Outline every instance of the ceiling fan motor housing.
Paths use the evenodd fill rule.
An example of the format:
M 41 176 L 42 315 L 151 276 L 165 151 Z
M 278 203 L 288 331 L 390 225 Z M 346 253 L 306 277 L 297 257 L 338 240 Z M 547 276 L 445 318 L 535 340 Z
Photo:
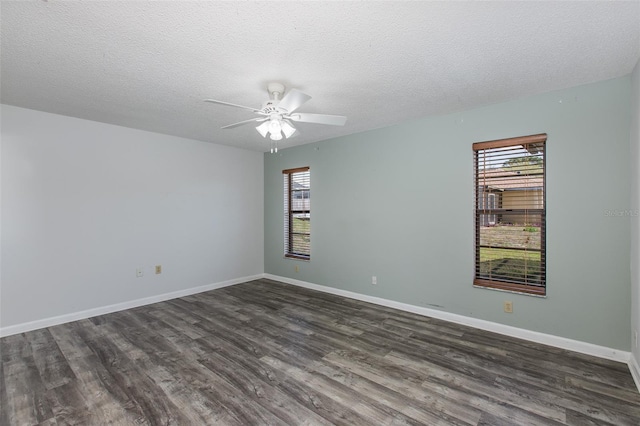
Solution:
M 277 107 L 277 106 L 279 102 L 276 100 L 269 100 L 262 103 L 262 112 L 268 114 L 276 113 L 280 111 Z

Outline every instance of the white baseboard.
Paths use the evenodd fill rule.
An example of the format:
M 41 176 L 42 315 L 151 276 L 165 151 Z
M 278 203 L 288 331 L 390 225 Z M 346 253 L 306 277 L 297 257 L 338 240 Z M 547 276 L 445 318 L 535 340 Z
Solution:
M 380 305 L 418 314 L 501 334 L 555 347 L 607 359 L 626 363 L 630 362 L 631 354 L 628 352 L 584 342 L 515 327 L 493 322 L 461 315 L 418 306 L 334 288 L 271 274 L 263 274 L 266 278 L 294 285 Z
M 48 327 L 101 315 L 151 304 L 217 289 L 262 278 L 263 274 L 258 275 L 243 277 L 216 283 L 176 291 L 134 300 L 62 315 L 0 328 L 0 337 L 3 337 Z
M 635 359 L 628 352 L 584 342 L 515 327 L 479 319 L 390 300 L 339 289 L 275 275 L 265 273 L 225 281 L 120 303 L 10 326 L 0 328 L 0 337 L 3 337 L 115 312 L 208 291 L 242 283 L 262 278 L 266 278 L 327 293 L 333 294 L 418 314 L 501 334 L 611 360 L 627 363 L 639 391 L 640 391 L 640 367 Z
M 640 393 L 640 367 L 636 359 L 632 354 L 628 363 L 631 374 L 637 387 Z

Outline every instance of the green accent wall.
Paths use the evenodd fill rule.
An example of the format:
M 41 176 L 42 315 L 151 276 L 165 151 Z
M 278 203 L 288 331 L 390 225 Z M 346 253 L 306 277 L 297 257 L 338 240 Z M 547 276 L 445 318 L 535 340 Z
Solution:
M 630 209 L 630 102 L 631 80 L 629 76 L 452 114 L 427 117 L 397 125 L 265 154 L 265 272 L 280 276 L 518 327 L 622 350 L 630 350 L 630 219 L 616 213 Z M 528 135 L 547 132 L 547 298 L 542 298 L 473 287 L 473 142 Z M 311 262 L 283 258 L 283 195 L 282 170 L 309 165 L 311 173 Z M 502 312 L 505 299 L 513 302 L 513 314 Z M 299 126 L 302 132 L 313 132 L 313 125 Z M 370 284 L 374 274 L 379 284 Z

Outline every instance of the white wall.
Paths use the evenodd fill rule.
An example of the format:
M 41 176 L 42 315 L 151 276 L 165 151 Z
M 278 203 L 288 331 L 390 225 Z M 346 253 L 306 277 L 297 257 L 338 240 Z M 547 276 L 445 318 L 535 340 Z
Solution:
M 263 273 L 263 154 L 255 152 L 3 105 L 1 111 L 2 128 L 1 187 L 1 302 L 0 325 L 4 328 L 53 317 Z M 154 275 L 153 267 L 162 264 L 162 275 Z M 144 267 L 144 277 L 136 278 L 137 267 Z
M 632 354 L 636 362 L 636 366 L 640 366 L 640 343 L 635 341 L 634 333 L 640 334 L 640 248 L 640 217 L 638 216 L 640 212 L 640 188 L 639 184 L 640 176 L 640 67 L 640 60 L 636 65 L 631 78 L 632 83 L 631 124 L 630 132 L 631 138 L 631 197 L 630 210 L 636 214 L 631 216 L 631 300 Z M 640 375 L 640 370 L 635 373 Z M 637 383 L 640 389 L 640 382 Z

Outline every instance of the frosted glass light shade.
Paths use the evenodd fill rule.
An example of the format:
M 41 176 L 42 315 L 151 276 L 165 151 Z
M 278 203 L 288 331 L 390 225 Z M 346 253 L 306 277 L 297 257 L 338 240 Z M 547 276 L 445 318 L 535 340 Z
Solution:
M 282 131 L 287 139 L 288 138 L 290 137 L 295 133 L 296 129 L 290 124 L 286 121 L 282 121 L 281 125 Z
M 282 133 L 280 132 L 276 132 L 278 133 L 271 133 L 270 138 L 272 140 L 277 141 L 282 139 Z
M 269 132 L 269 123 L 267 120 L 260 125 L 256 127 L 256 130 L 263 136 L 261 137 L 266 137 L 268 132 Z

